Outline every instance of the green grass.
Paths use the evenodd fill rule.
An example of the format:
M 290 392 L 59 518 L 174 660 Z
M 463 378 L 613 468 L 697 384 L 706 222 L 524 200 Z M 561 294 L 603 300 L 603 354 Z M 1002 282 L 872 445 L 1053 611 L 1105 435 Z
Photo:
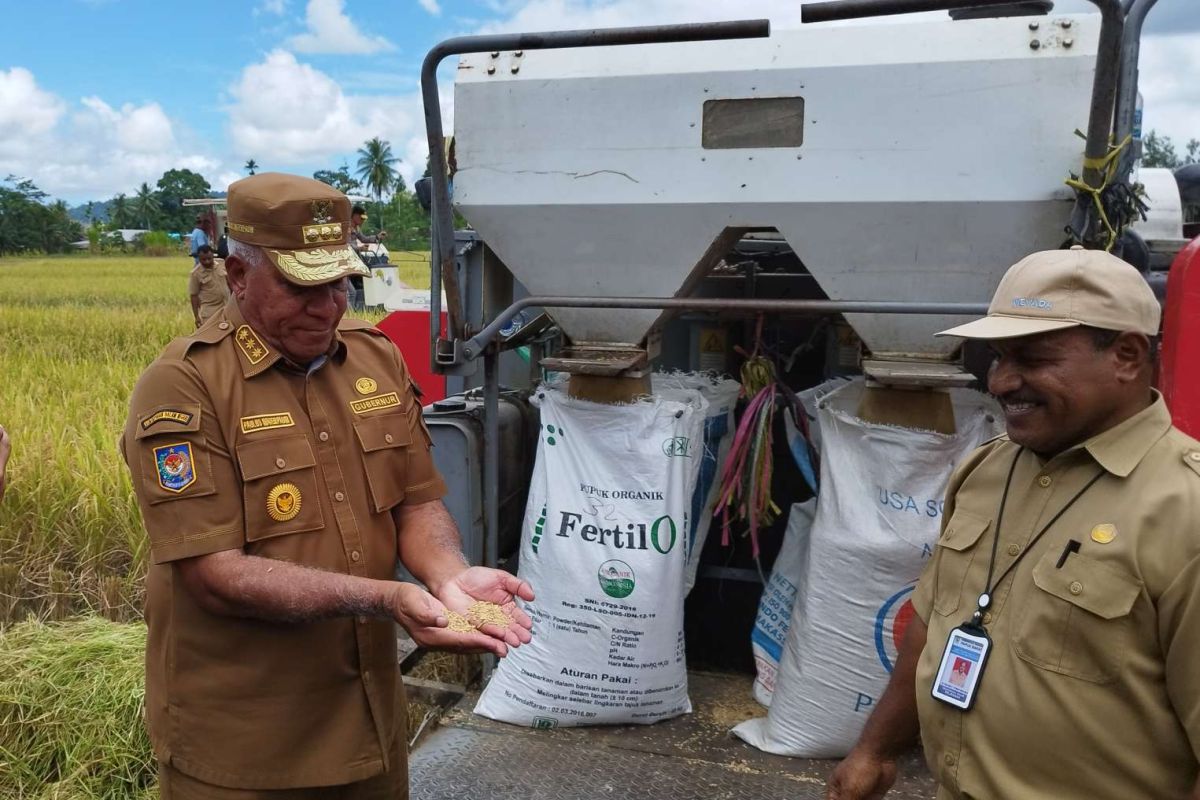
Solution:
M 92 617 L 61 623 L 45 624 L 34 621 L 12 626 L 0 632 L 0 796 L 10 800 L 147 800 L 158 795 L 154 790 L 155 768 L 143 723 L 143 654 L 147 634 L 142 624 L 119 624 Z
M 117 620 L 140 617 L 141 589 L 147 551 L 129 478 L 116 446 L 127 412 L 128 396 L 139 374 L 172 338 L 192 331 L 191 311 L 187 299 L 188 258 L 116 257 L 0 259 L 0 422 L 9 430 L 13 443 L 8 492 L 0 506 L 0 624 L 32 614 L 53 620 L 89 610 Z M 403 281 L 428 288 L 427 254 L 394 254 Z M 383 314 L 365 314 L 376 322 Z

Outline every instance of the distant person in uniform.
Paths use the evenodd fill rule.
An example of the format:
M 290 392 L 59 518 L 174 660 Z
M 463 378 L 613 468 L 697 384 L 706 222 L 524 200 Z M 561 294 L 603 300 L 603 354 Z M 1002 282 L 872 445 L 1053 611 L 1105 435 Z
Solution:
M 362 233 L 362 225 L 368 218 L 365 209 L 361 205 L 356 205 L 352 208 L 351 221 L 351 245 L 366 265 L 370 267 L 373 263 L 367 254 L 364 245 L 382 243 L 387 235 L 386 231 L 381 231 L 377 234 L 368 236 Z M 352 289 L 351 306 L 356 310 L 363 310 L 365 299 L 362 276 L 351 276 Z
M 433 462 L 415 386 L 400 352 L 379 330 L 361 320 L 345 319 L 347 276 L 366 271 L 349 244 L 350 204 L 344 194 L 314 179 L 262 172 L 229 186 L 230 254 L 226 265 L 232 297 L 215 318 L 191 335 L 173 341 L 142 375 L 132 394 L 121 448 L 132 477 L 151 549 L 146 588 L 146 715 L 164 799 L 227 800 L 333 798 L 401 800 L 408 797 L 406 707 L 398 664 L 397 623 L 422 647 L 497 654 L 529 641 L 531 623 L 514 598 L 534 599 L 529 585 L 500 570 L 469 566 L 461 550 L 459 534 L 441 499 L 447 489 Z M 449 611 L 469 617 L 475 602 L 493 602 L 506 610 L 512 624 L 462 632 L 449 629 Z M 394 580 L 399 560 L 425 586 Z
M 230 296 L 224 261 L 218 262 L 210 246 L 204 245 L 197 250 L 198 263 L 189 275 L 189 294 L 195 322 L 197 328 L 224 307 Z
M 0 500 L 2 500 L 6 489 L 6 470 L 11 452 L 11 439 L 6 429 L 0 424 Z
M 1162 396 L 1151 387 L 1160 304 L 1137 270 L 1107 252 L 1074 249 L 1034 253 L 1010 268 L 996 290 L 987 317 L 942 334 L 986 341 L 995 353 L 987 384 L 1003 408 L 1008 434 L 983 445 L 958 466 L 949 480 L 941 538 L 911 598 L 916 615 L 907 629 L 890 682 L 856 745 L 830 778 L 828 797 L 840 800 L 883 797 L 896 778 L 896 757 L 920 738 L 939 789 L 937 797 L 1078 800 L 1182 800 L 1199 797 L 1200 724 L 1200 443 L 1174 428 Z M 957 696 L 934 682 L 942 662 L 956 656 L 979 661 Z
M 219 238 L 216 249 L 217 256 L 222 259 L 228 258 L 228 225 L 226 225 L 222 234 Z
M 189 237 L 189 243 L 190 253 L 194 260 L 194 267 L 199 264 L 198 254 L 200 247 L 207 246 L 211 246 L 209 240 L 208 235 L 203 227 L 203 217 L 197 216 L 194 222 L 194 227 Z

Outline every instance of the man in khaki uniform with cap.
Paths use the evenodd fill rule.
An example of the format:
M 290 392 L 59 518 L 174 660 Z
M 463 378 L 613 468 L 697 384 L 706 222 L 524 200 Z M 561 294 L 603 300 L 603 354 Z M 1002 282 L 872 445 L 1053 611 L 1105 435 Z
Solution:
M 197 252 L 198 263 L 189 275 L 188 291 L 195 322 L 197 328 L 221 310 L 228 301 L 229 293 L 223 260 L 219 264 L 210 245 L 202 245 Z
M 1076 249 L 1034 253 L 1007 271 L 984 318 L 941 334 L 988 341 L 995 354 L 987 384 L 1004 409 L 1008 434 L 984 445 L 957 467 L 949 482 L 941 538 L 913 596 L 916 617 L 906 633 L 890 684 L 853 750 L 829 780 L 829 798 L 882 798 L 895 779 L 895 758 L 920 737 L 941 798 L 1124 800 L 1200 797 L 1196 784 L 1200 726 L 1200 444 L 1174 428 L 1161 396 L 1152 389 L 1153 347 L 1161 310 L 1149 287 L 1134 269 L 1108 253 Z
M 122 445 L 149 537 L 152 563 L 147 580 L 147 714 L 164 799 L 407 798 L 405 704 L 397 666 L 396 622 L 422 646 L 501 655 L 529 639 L 530 619 L 514 605 L 515 596 L 532 599 L 530 587 L 504 572 L 467 566 L 456 529 L 440 499 L 446 488 L 433 465 L 416 390 L 398 350 L 370 324 L 344 318 L 347 277 L 364 269 L 349 245 L 350 205 L 345 195 L 315 180 L 265 172 L 231 184 L 227 197 L 231 246 L 226 268 L 233 297 L 216 318 L 191 335 L 173 341 L 143 375 L 134 391 Z M 448 610 L 466 615 L 475 601 L 497 602 L 507 610 L 513 623 L 462 633 L 448 629 Z M 393 581 L 397 557 L 429 588 Z

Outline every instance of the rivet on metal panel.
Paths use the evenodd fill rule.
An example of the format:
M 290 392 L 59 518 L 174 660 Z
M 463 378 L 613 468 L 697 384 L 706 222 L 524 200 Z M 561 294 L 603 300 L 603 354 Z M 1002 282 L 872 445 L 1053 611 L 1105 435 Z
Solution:
M 1073 38 L 1068 37 L 1063 40 L 1063 45 L 1065 48 L 1069 48 L 1073 46 Z
M 1030 49 L 1034 50 L 1038 50 L 1041 45 L 1040 41 L 1035 39 L 1030 42 Z
M 515 56 L 518 57 L 522 57 L 523 55 L 523 50 L 518 50 L 516 51 L 515 52 Z
M 495 74 L 496 70 L 496 69 L 495 65 L 489 65 L 487 69 L 487 73 L 490 75 Z
M 1030 21 L 1028 24 L 1029 30 L 1034 31 L 1038 30 L 1040 27 L 1040 23 L 1037 21 Z
M 1071 29 L 1073 22 L 1071 19 L 1063 19 L 1060 23 L 1062 28 L 1067 29 Z
M 498 58 L 500 54 L 499 51 L 492 51 L 491 53 L 491 57 L 494 58 Z
M 516 74 L 519 72 L 520 68 L 519 64 L 513 64 L 510 70 L 512 74 Z

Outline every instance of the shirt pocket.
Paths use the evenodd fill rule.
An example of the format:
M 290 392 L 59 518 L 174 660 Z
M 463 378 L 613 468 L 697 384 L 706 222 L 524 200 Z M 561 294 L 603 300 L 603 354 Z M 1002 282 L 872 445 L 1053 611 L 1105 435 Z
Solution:
M 934 610 L 945 617 L 957 612 L 961 603 L 966 576 L 975 554 L 975 548 L 983 533 L 989 528 L 991 520 L 963 510 L 956 510 L 948 522 L 945 530 L 937 544 L 938 562 L 935 575 Z
M 306 435 L 298 434 L 240 444 L 236 451 L 243 482 L 243 498 L 247 541 L 256 541 L 282 535 L 317 530 L 324 527 L 316 473 L 316 460 Z
M 1132 630 L 1132 608 L 1142 589 L 1142 582 L 1116 567 L 1074 553 L 1058 568 L 1058 553 L 1052 552 L 1044 556 L 1033 569 L 1032 576 L 1036 590 L 1025 597 L 1013 642 L 1014 651 L 1024 661 L 1050 671 L 1096 683 L 1109 683 L 1120 673 Z
M 412 443 L 410 430 L 405 412 L 370 417 L 354 424 L 355 432 L 361 446 L 363 460 L 374 511 L 378 513 L 389 510 L 402 502 L 406 494 L 409 448 Z

